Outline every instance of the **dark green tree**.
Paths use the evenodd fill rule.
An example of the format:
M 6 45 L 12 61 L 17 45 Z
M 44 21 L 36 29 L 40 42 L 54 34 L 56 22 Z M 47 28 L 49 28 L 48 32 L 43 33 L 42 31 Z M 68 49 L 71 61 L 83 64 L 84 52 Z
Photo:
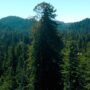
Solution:
M 28 52 L 27 45 L 23 42 L 22 41 L 19 43 L 18 44 L 15 48 L 15 53 L 18 63 L 17 62 L 16 73 L 16 77 L 18 85 L 17 84 L 17 89 L 20 90 L 27 90 L 27 83 L 28 79 L 27 81 L 27 75 L 26 70 L 27 64 Z
M 30 47 L 30 63 L 29 68 L 31 73 L 30 76 L 31 80 L 30 78 L 30 89 L 35 90 L 63 90 L 63 86 L 62 73 L 62 63 L 63 63 L 61 51 L 63 47 L 63 43 L 61 38 L 59 37 L 57 29 L 57 24 L 54 19 L 55 19 L 56 14 L 55 13 L 56 11 L 53 6 L 47 3 L 43 2 L 39 4 L 34 8 L 34 11 L 36 11 L 38 15 L 37 14 L 38 18 L 38 21 L 39 19 L 38 23 L 33 30 L 33 41 L 31 46 Z
M 79 52 L 78 51 L 78 47 L 77 42 L 72 41 L 72 43 L 70 47 L 69 61 L 69 75 L 70 89 L 68 90 L 84 90 L 80 88 L 82 88 L 82 87 L 80 75 L 79 68 L 79 61 L 78 56 Z

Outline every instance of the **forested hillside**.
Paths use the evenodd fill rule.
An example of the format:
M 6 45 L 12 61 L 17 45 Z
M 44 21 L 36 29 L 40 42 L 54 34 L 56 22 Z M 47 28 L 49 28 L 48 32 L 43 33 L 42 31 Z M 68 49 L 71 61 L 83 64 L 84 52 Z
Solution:
M 42 15 L 42 17 L 40 17 L 40 21 L 38 21 L 33 18 L 29 19 L 24 19 L 19 17 L 13 16 L 11 16 L 0 19 L 0 90 L 90 90 L 90 19 L 88 18 L 85 19 L 81 21 L 72 23 L 66 23 L 59 21 L 53 20 L 55 17 L 55 12 L 54 7 L 49 4 L 45 3 L 41 3 L 36 6 L 34 10 L 38 13 Z

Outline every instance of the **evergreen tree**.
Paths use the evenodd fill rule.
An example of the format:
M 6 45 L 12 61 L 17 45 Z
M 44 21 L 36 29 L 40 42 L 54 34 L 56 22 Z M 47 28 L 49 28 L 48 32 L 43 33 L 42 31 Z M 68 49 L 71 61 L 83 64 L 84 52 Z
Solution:
M 28 52 L 27 45 L 25 45 L 21 40 L 20 44 L 19 42 L 15 49 L 15 53 L 18 63 L 17 62 L 16 73 L 16 77 L 18 85 L 17 88 L 19 90 L 27 90 L 26 86 L 27 88 L 27 77 L 26 68 L 27 64 Z
M 70 89 L 68 90 L 83 90 L 81 88 L 80 75 L 79 70 L 79 66 L 78 53 L 78 47 L 76 43 L 76 42 L 73 41 L 70 48 L 69 62 L 70 66 L 69 64 L 70 68 L 69 66 L 69 75 Z
M 54 20 L 54 19 L 56 15 L 55 13 L 56 11 L 53 6 L 47 3 L 43 2 L 39 4 L 33 9 L 38 13 L 39 18 L 38 16 L 39 21 L 36 27 L 36 28 L 33 29 L 33 41 L 31 47 L 30 63 L 30 67 L 29 67 L 31 72 L 30 76 L 31 80 L 30 78 L 31 83 L 30 81 L 30 86 L 32 90 L 63 90 L 63 83 L 61 69 L 62 71 L 62 63 L 63 63 L 61 51 L 63 47 L 63 43 L 61 39 L 58 34 L 57 29 L 57 24 Z

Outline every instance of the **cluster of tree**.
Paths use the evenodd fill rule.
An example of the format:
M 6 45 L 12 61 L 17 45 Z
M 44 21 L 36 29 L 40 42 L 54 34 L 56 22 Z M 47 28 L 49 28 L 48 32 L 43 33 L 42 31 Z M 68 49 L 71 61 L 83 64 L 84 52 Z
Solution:
M 25 24 L 22 19 L 19 19 L 19 22 L 22 22 L 22 25 L 18 23 L 18 27 L 16 24 L 18 22 L 14 22 L 11 28 L 10 24 L 12 24 L 9 20 L 6 20 L 6 22 L 2 19 L 0 22 L 0 90 L 90 90 L 90 23 L 89 19 L 86 19 L 80 22 L 74 23 L 69 23 L 67 24 L 60 22 L 55 21 L 56 11 L 53 6 L 47 3 L 44 2 L 39 4 L 33 10 L 37 12 L 37 16 L 38 20 L 37 22 L 32 20 L 29 21 L 25 20 Z M 14 17 L 10 17 L 12 22 Z M 32 24 L 33 28 L 32 28 L 28 27 Z M 33 25 L 32 22 L 35 23 L 34 27 Z M 31 24 L 28 24 L 28 22 L 30 23 L 31 21 Z M 21 27 L 24 25 L 26 27 Z M 25 29 L 27 30 L 25 32 L 24 28 Z M 7 24 L 8 21 L 9 21 L 8 25 Z M 31 33 L 31 29 L 32 29 L 32 32 Z

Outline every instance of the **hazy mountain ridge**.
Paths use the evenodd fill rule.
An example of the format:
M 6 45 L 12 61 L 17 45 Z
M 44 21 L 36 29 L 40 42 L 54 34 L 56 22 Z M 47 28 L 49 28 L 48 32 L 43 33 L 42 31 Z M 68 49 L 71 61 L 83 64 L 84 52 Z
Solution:
M 9 16 L 7 17 L 1 18 L 0 21 L 0 30 L 1 30 L 5 29 L 4 30 L 8 29 L 8 28 L 12 30 L 13 29 L 14 30 L 21 31 L 25 31 L 30 30 L 33 25 L 35 22 L 35 20 L 31 18 L 32 19 L 25 19 L 20 17 L 14 16 Z M 84 30 L 85 29 L 88 29 L 86 28 L 90 29 L 90 19 L 88 18 L 84 19 L 82 21 L 70 23 L 66 23 L 59 21 L 57 21 L 58 27 L 58 29 L 62 30 L 75 29 L 76 28 L 81 29 L 82 26 Z
M 14 30 L 21 31 L 25 31 L 26 29 L 26 31 L 31 28 L 33 23 L 34 23 L 34 20 L 30 19 L 26 19 L 19 17 L 13 16 L 10 16 L 0 19 L 0 29 L 4 29 L 2 28 L 6 29 L 8 29 L 4 27 L 6 27 L 10 28 L 12 30 L 13 29 Z

